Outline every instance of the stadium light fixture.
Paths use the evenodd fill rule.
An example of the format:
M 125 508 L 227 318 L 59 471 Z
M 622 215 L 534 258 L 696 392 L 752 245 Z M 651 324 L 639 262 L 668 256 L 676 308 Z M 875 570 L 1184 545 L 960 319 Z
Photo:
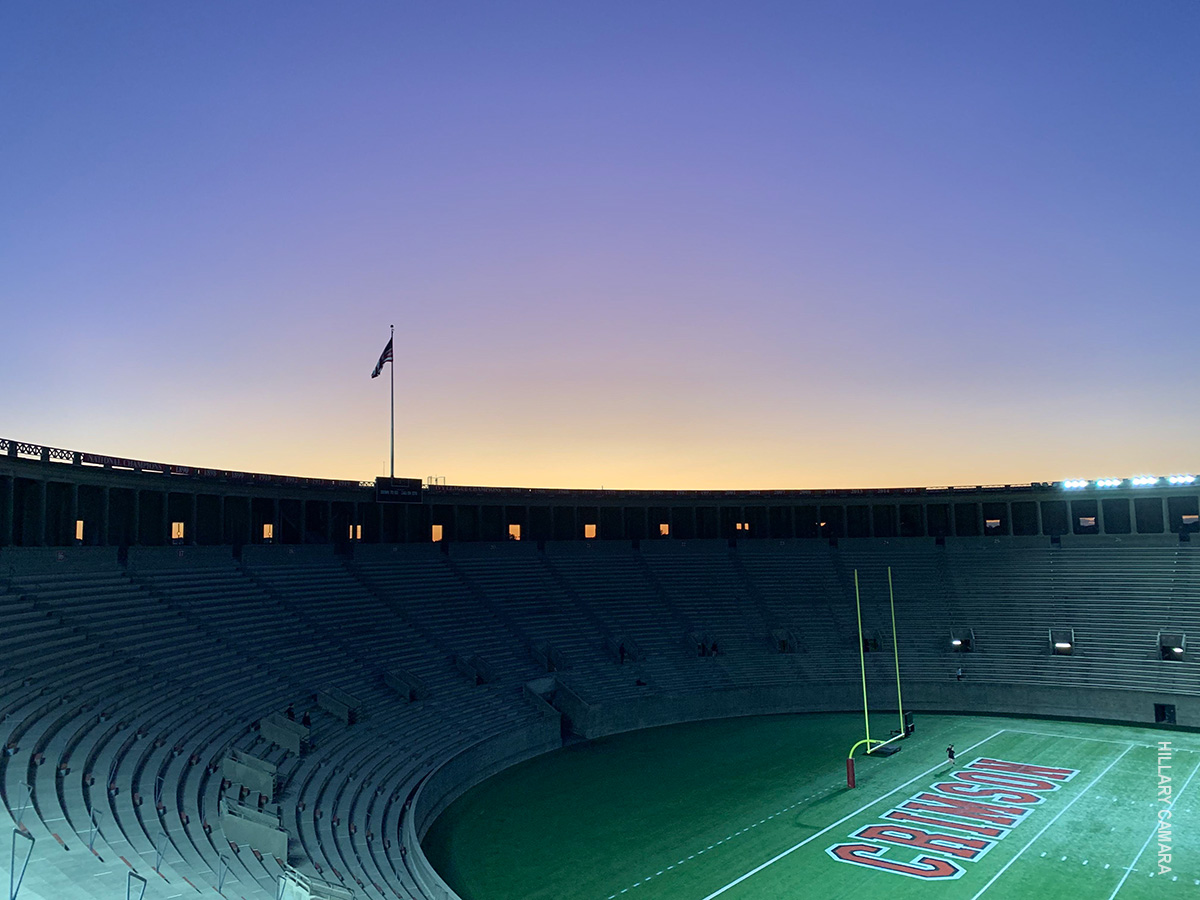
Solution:
M 1052 655 L 1069 656 L 1074 655 L 1074 644 L 1075 636 L 1073 628 L 1051 628 L 1048 633 L 1049 645 L 1049 650 Z
M 1096 481 L 1095 483 L 1097 487 L 1106 488 L 1119 486 L 1123 483 L 1123 479 L 1113 478 L 1104 478 Z
M 1076 489 L 1086 487 L 1090 482 L 1086 479 L 1067 479 L 1062 482 L 1063 487 L 1066 489 Z
M 1132 486 L 1150 486 L 1158 484 L 1161 479 L 1157 476 L 1139 476 L 1131 479 L 1130 482 Z
M 1159 654 L 1163 661 L 1180 662 L 1184 660 L 1187 646 L 1187 636 L 1182 633 L 1166 633 L 1160 632 L 1158 636 Z
M 1196 477 L 1190 474 L 1185 475 L 1173 475 L 1168 477 L 1168 482 L 1173 485 L 1182 485 L 1191 484 L 1196 481 Z
M 955 638 L 951 642 L 953 646 L 957 647 L 961 646 L 962 642 L 960 639 Z

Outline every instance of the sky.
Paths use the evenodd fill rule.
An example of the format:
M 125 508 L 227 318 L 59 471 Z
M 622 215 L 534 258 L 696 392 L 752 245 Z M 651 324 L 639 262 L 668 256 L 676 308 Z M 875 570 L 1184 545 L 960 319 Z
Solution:
M 0 11 L 0 437 L 174 464 L 363 480 L 389 472 L 389 375 L 368 377 L 395 325 L 395 474 L 477 485 L 638 489 L 766 489 L 1016 483 L 1197 470 L 1196 362 L 1200 248 L 1200 5 L 1192 0 L 1129 2 L 619 2 L 73 2 L 10 0 Z

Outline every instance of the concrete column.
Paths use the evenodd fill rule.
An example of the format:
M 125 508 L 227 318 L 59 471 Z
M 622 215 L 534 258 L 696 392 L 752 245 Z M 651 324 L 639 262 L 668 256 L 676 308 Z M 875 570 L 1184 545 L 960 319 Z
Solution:
M 282 542 L 282 499 L 277 497 L 273 501 L 273 543 L 277 544 Z
M 36 533 L 35 542 L 37 546 L 45 546 L 47 542 L 48 525 L 47 518 L 47 483 L 44 481 L 37 481 L 37 502 L 39 513 L 39 521 Z
M 226 498 L 223 493 L 218 496 L 218 529 L 219 543 L 223 545 L 232 543 L 229 538 L 226 532 L 225 502 Z
M 141 544 L 140 525 L 140 490 L 136 489 L 132 491 L 132 507 L 131 528 L 132 530 L 130 544 L 135 546 Z
M 101 545 L 107 546 L 109 542 L 110 524 L 110 489 L 107 485 L 102 488 L 101 501 L 101 506 L 98 537 Z
M 13 543 L 14 525 L 15 493 L 16 477 L 4 477 L 0 484 L 0 498 L 4 504 L 0 509 L 0 546 L 8 546 Z M 10 447 L 15 447 L 15 441 L 10 442 Z
M 307 500 L 302 496 L 300 502 L 299 528 L 300 532 L 300 544 L 306 543 L 307 520 Z
M 76 544 L 76 526 L 79 516 L 79 485 L 73 482 L 70 486 L 69 505 L 69 521 L 70 537 L 69 544 Z
M 197 545 L 198 513 L 198 494 L 194 492 L 188 495 L 190 499 L 190 504 L 189 513 L 185 525 L 185 542 L 190 545 Z
M 246 523 L 244 533 L 243 544 L 250 544 L 254 543 L 254 528 L 253 503 L 251 497 L 245 497 L 246 509 Z
M 169 508 L 169 492 L 163 492 L 161 505 L 159 539 L 156 543 L 171 544 L 171 520 Z
M 324 531 L 324 538 L 326 543 L 332 543 L 333 539 L 333 501 L 325 501 L 326 511 L 326 517 Z

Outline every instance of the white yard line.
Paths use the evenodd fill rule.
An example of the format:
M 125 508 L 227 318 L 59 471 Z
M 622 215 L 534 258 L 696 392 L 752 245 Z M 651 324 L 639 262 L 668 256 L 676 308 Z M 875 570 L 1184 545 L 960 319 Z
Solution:
M 1147 847 L 1158 833 L 1158 822 L 1131 862 L 1129 866 L 1125 868 L 1125 872 L 1110 896 L 1108 900 L 1113 900 L 1131 873 L 1137 861 L 1142 855 Z M 1200 768 L 1199 763 L 1168 805 L 1165 809 L 1173 809 L 1180 797 Z
M 986 892 L 1023 853 L 1027 850 L 1066 812 L 1097 783 L 1103 778 L 1105 774 L 1131 750 L 1134 745 L 1129 745 L 1082 791 L 1074 797 L 1020 850 L 975 894 L 972 900 L 976 900 Z
M 688 862 L 701 856 L 706 852 L 713 850 L 731 840 L 775 818 L 788 812 L 804 803 L 822 796 L 835 789 L 834 786 L 809 795 L 746 827 L 734 832 L 706 847 L 701 848 L 656 872 L 646 876 L 623 890 L 617 891 L 610 895 L 606 900 L 616 900 L 620 895 Z
M 712 900 L 744 881 L 765 869 L 824 834 L 919 780 L 945 767 L 946 763 L 943 761 L 921 773 L 883 795 L 868 802 L 854 811 L 742 875 L 707 896 L 702 900 Z M 959 752 L 962 756 L 998 736 L 1005 733 L 1006 729 L 1002 729 Z

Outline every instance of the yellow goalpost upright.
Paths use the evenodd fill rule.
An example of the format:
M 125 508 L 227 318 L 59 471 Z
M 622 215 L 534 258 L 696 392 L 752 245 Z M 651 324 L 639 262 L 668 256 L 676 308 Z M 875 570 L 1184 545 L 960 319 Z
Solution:
M 854 569 L 854 582 L 864 714 L 865 737 L 853 745 L 847 757 L 846 766 L 848 787 L 855 788 L 855 775 L 854 754 L 861 747 L 866 747 L 865 751 L 868 755 L 896 741 L 904 739 L 908 735 L 902 701 L 893 587 L 891 567 L 887 568 L 897 692 L 900 728 L 898 732 L 886 740 L 871 739 L 865 665 L 865 651 L 863 637 L 858 569 Z

